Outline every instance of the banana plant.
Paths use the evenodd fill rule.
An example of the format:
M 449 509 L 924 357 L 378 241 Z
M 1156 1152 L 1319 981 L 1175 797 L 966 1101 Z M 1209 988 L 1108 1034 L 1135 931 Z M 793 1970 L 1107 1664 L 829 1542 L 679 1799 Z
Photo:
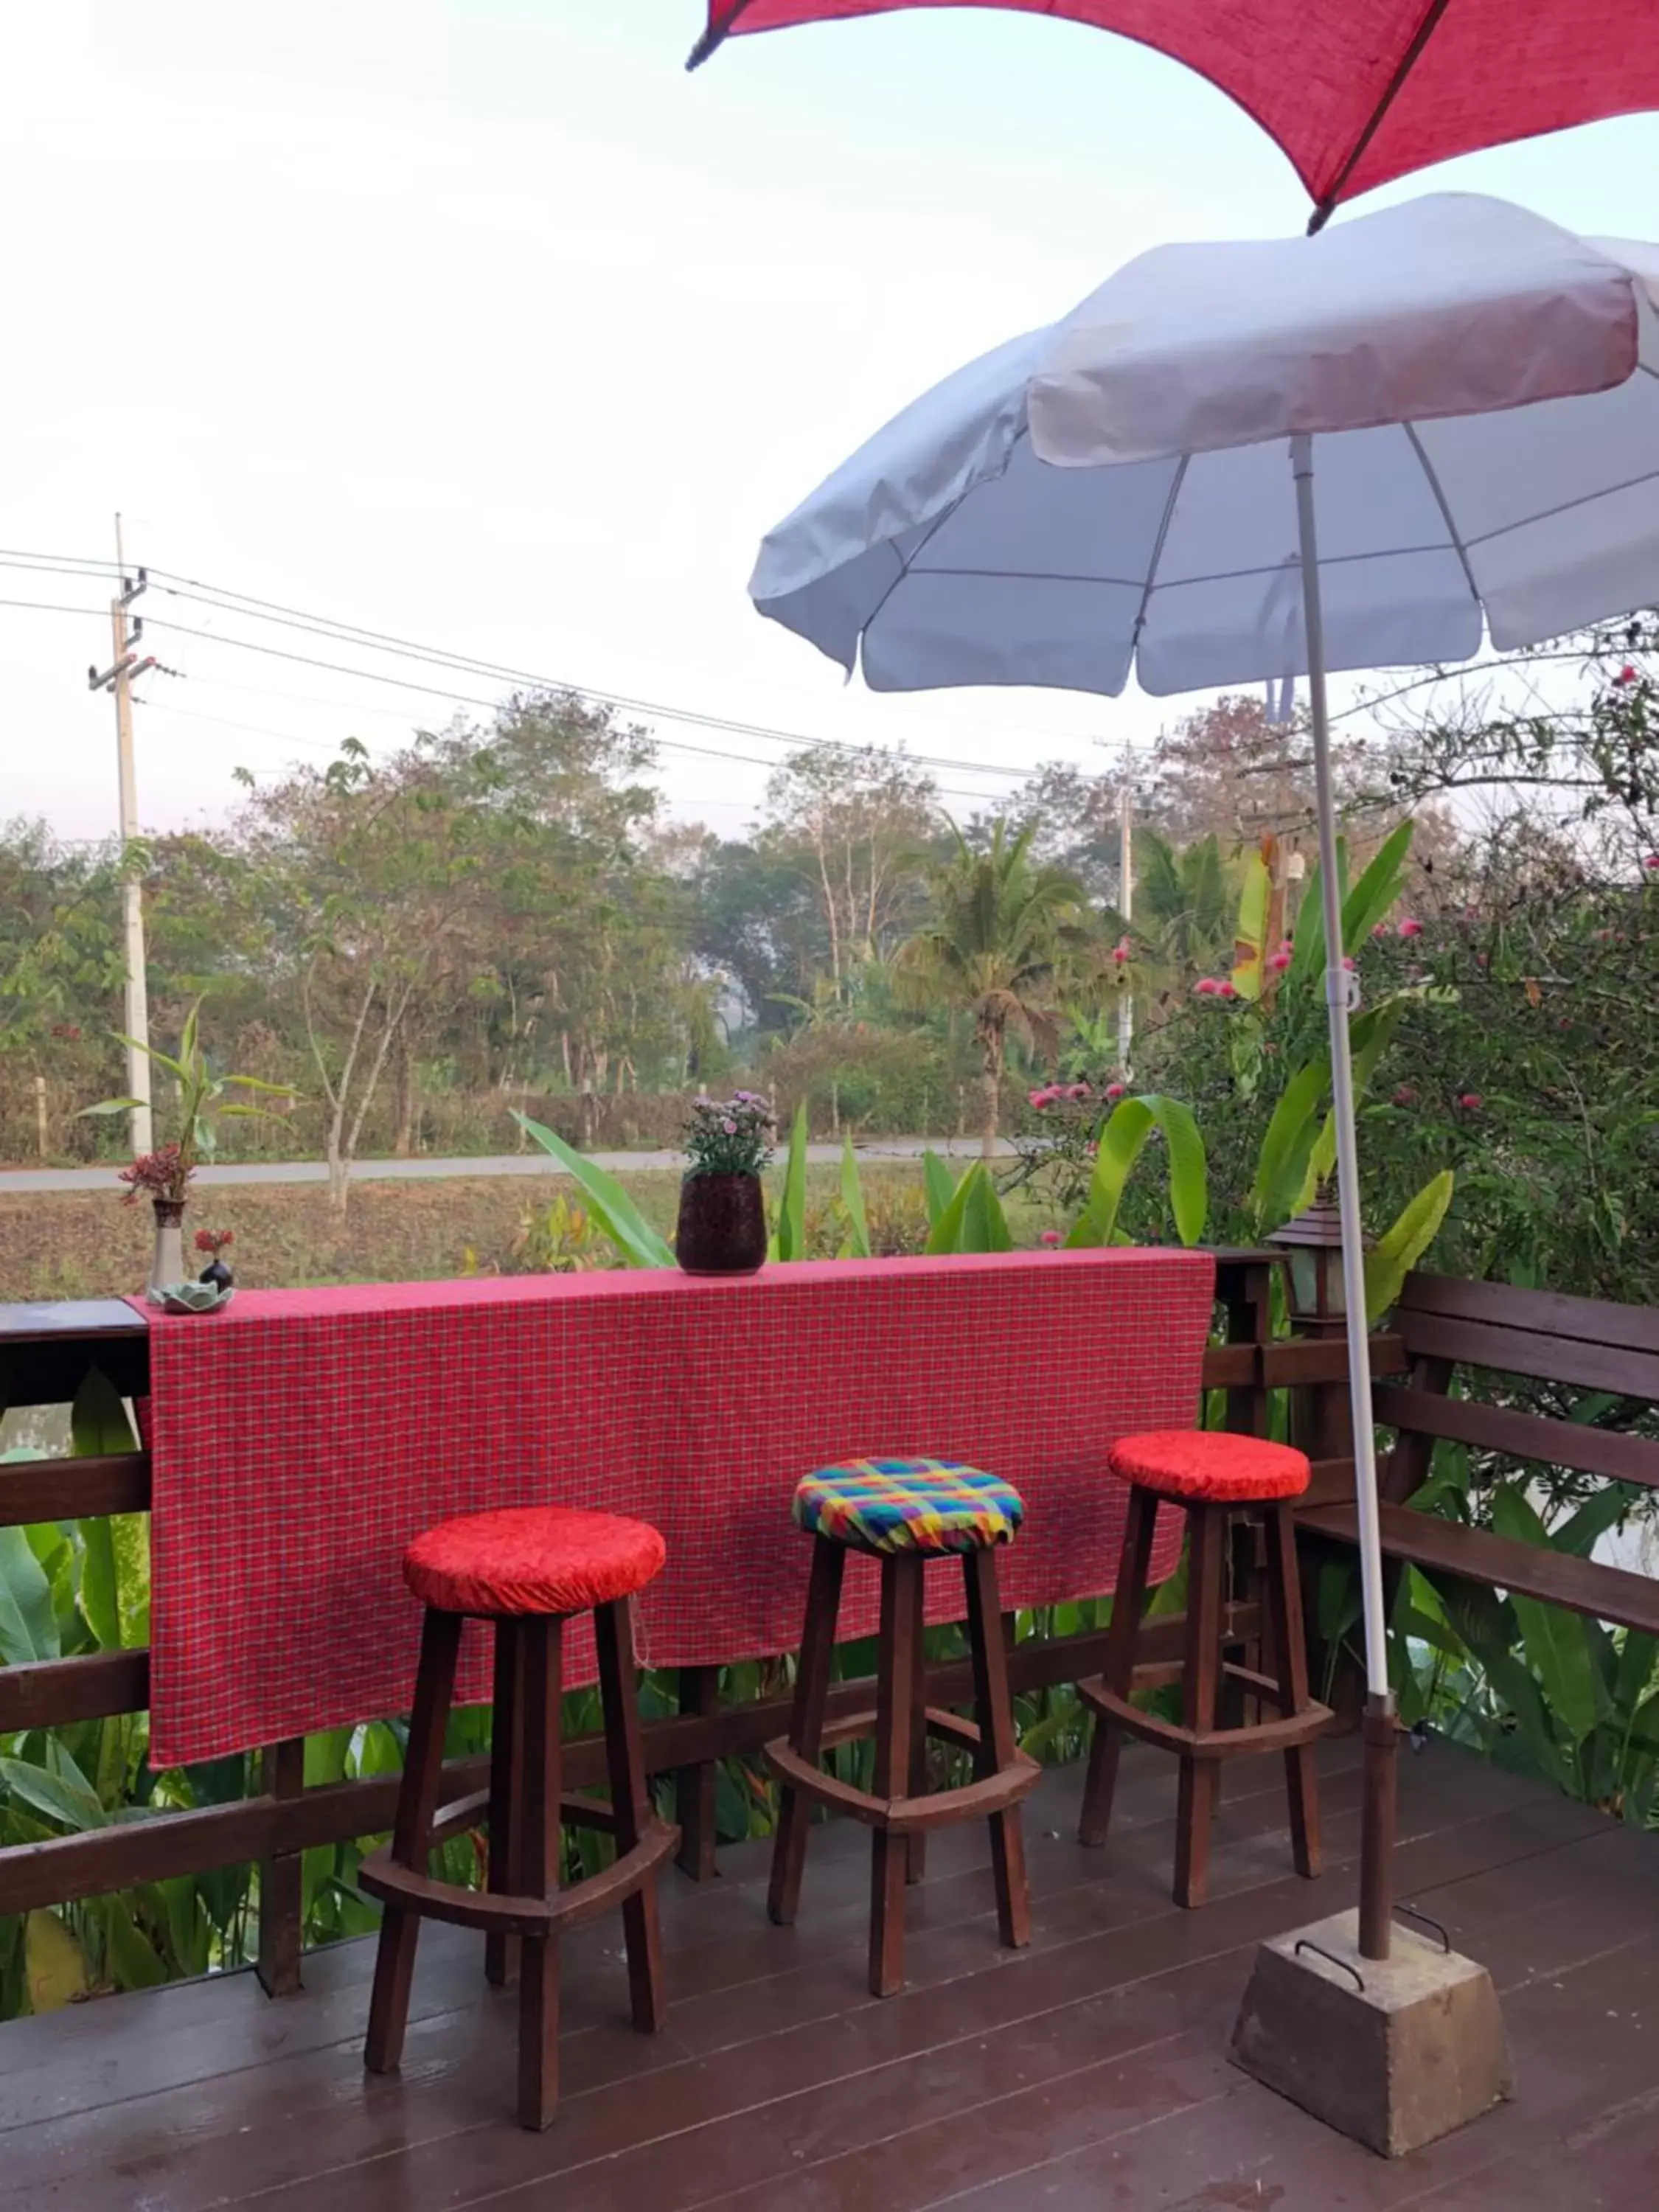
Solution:
M 1183 1244 L 1192 1247 L 1202 1236 L 1208 1210 L 1206 1154 L 1192 1110 L 1180 1101 L 1154 1094 L 1121 1099 L 1104 1122 L 1097 1147 L 1096 1165 L 1084 1207 L 1066 1240 L 1068 1249 L 1099 1246 L 1121 1241 L 1115 1222 L 1128 1176 L 1155 1130 L 1164 1134 L 1169 1192 L 1176 1231 Z

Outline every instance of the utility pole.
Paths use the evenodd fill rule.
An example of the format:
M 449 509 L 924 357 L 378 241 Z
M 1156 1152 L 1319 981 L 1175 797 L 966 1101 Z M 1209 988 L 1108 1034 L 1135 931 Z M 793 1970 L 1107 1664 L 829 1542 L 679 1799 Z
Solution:
M 1133 788 L 1130 752 L 1126 746 L 1120 800 L 1120 912 L 1126 925 L 1131 921 L 1133 908 Z M 1133 1030 L 1133 988 L 1128 985 L 1121 992 L 1118 1018 L 1119 1078 L 1126 1083 L 1130 1079 Z
M 132 678 L 156 665 L 153 656 L 139 660 L 132 649 L 143 636 L 143 619 L 136 618 L 129 635 L 127 608 L 147 587 L 147 573 L 141 568 L 131 582 L 125 573 L 121 519 L 115 517 L 118 592 L 111 604 L 113 659 L 108 670 L 88 669 L 88 689 L 112 692 L 116 706 L 119 828 L 123 848 L 122 891 L 125 984 L 125 1030 L 130 1041 L 126 1049 L 128 1094 L 135 1102 L 130 1124 L 134 1156 L 148 1153 L 153 1146 L 149 1059 L 138 1045 L 149 1042 L 149 1023 L 145 946 L 140 884 L 130 865 L 130 849 L 138 834 L 131 690 Z

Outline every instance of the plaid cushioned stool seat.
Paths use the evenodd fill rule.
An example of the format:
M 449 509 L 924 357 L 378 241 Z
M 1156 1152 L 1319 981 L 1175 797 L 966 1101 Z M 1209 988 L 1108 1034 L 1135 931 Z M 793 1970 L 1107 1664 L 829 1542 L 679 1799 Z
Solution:
M 918 1457 L 857 1460 L 819 1470 L 800 1480 L 793 1503 L 793 1520 L 804 1531 L 866 1552 L 883 1555 L 965 1553 L 1011 1541 L 1024 1519 L 1024 1502 L 1011 1484 L 975 1468 L 955 1461 Z
M 452 1518 L 422 1532 L 406 1548 L 404 1563 L 404 1579 L 412 1594 L 430 1607 L 472 1616 L 567 1616 L 631 1596 L 653 1579 L 664 1565 L 666 1549 L 660 1534 L 640 1521 L 588 1510 L 548 1507 L 506 1509 Z
M 1121 1439 L 1109 1452 L 1109 1465 L 1120 1479 L 1172 1498 L 1238 1504 L 1297 1497 L 1308 1488 L 1310 1474 L 1309 1459 L 1298 1450 L 1261 1438 L 1217 1431 L 1168 1431 L 1143 1433 Z

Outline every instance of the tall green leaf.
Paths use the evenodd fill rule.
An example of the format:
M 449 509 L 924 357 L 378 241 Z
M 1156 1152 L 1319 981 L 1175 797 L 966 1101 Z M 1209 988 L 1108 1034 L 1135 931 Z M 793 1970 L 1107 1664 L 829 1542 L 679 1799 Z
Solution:
M 1184 1244 L 1194 1245 L 1201 1237 L 1207 1212 L 1207 1171 L 1204 1144 L 1191 1111 L 1183 1103 L 1154 1094 L 1121 1100 L 1104 1125 L 1097 1149 L 1096 1165 L 1085 1206 L 1066 1242 L 1069 1249 L 1102 1246 L 1112 1243 L 1123 1191 L 1131 1171 L 1155 1127 L 1164 1132 L 1168 1158 L 1170 1195 L 1177 1232 Z
M 10 1666 L 61 1656 L 60 1636 L 52 1600 L 51 1584 L 22 1527 L 0 1527 L 0 1662 Z
M 844 1138 L 841 1167 L 841 1197 L 848 1224 L 848 1232 L 842 1247 L 842 1256 L 868 1260 L 871 1253 L 867 1218 L 857 1161 L 849 1135 Z
M 929 1147 L 923 1154 L 924 1188 L 930 1228 L 935 1228 L 955 1194 L 956 1182 L 945 1161 Z
M 74 1833 L 108 1826 L 108 1818 L 94 1791 L 71 1760 L 59 1759 L 71 1770 L 65 1775 L 16 1758 L 0 1758 L 0 1781 L 9 1794 Z
M 933 1219 L 924 1250 L 933 1256 L 961 1251 L 964 1220 L 975 1182 L 984 1176 L 983 1163 L 976 1161 L 968 1169 Z
M 1254 1000 L 1261 997 L 1268 950 L 1267 937 L 1272 899 L 1272 875 L 1261 852 L 1256 850 L 1246 860 L 1235 928 L 1235 944 L 1230 977 L 1240 996 Z
M 1415 823 L 1408 817 L 1395 827 L 1346 896 L 1342 912 L 1344 952 L 1355 957 L 1374 927 L 1384 918 L 1399 898 L 1403 866 L 1412 842 Z
M 514 1109 L 514 1120 L 579 1183 L 595 1225 L 609 1237 L 629 1267 L 665 1267 L 675 1265 L 672 1249 L 645 1218 L 617 1179 L 575 1151 L 554 1132 Z
M 1598 1722 L 1594 1662 L 1581 1620 L 1571 1613 L 1511 1592 L 1510 1600 L 1520 1625 L 1527 1662 L 1539 1678 L 1550 1713 L 1559 1726 L 1565 1729 L 1575 1747 L 1588 1738 Z M 1492 1526 L 1499 1535 L 1546 1550 L 1551 1547 L 1540 1519 L 1518 1486 L 1505 1483 L 1496 1487 L 1492 1498 Z
M 1407 1204 L 1391 1227 L 1365 1256 L 1367 1320 L 1374 1322 L 1397 1301 L 1407 1277 L 1432 1243 L 1449 1206 L 1455 1183 L 1454 1173 L 1448 1169 L 1431 1179 Z
M 1297 1210 L 1297 1199 L 1305 1182 L 1318 1125 L 1316 1118 L 1330 1085 L 1329 1059 L 1322 1057 L 1298 1069 L 1284 1087 L 1264 1134 L 1251 1194 L 1251 1207 L 1259 1234 L 1279 1225 Z
M 1365 1096 L 1380 1060 L 1392 1039 L 1404 1007 L 1404 1000 L 1395 997 L 1352 1018 L 1350 1041 L 1353 1091 L 1357 1105 Z M 1335 1169 L 1337 1146 L 1336 1117 L 1334 1111 L 1328 1113 L 1308 1164 L 1306 1182 L 1295 1212 L 1310 1202 L 1319 1182 L 1329 1177 Z
M 971 1177 L 957 1249 L 964 1253 L 986 1253 L 1006 1251 L 1012 1248 L 1013 1239 L 991 1176 L 981 1164 Z
M 774 1237 L 775 1255 L 779 1261 L 793 1261 L 805 1258 L 805 1183 L 808 1141 L 806 1106 L 804 1100 L 798 1107 L 792 1127 L 786 1162 L 783 1186 Z
M 76 1524 L 82 1548 L 79 1599 L 82 1612 L 98 1644 L 106 1649 L 118 1648 L 124 1641 L 124 1608 L 115 1523 L 109 1516 L 82 1519 Z M 101 1370 L 94 1364 L 82 1380 L 71 1407 L 71 1449 L 75 1456 L 118 1455 L 136 1450 L 138 1445 L 119 1395 Z M 130 1530 L 121 1553 L 131 1559 L 136 1551 Z M 143 1516 L 124 1516 L 141 1523 Z

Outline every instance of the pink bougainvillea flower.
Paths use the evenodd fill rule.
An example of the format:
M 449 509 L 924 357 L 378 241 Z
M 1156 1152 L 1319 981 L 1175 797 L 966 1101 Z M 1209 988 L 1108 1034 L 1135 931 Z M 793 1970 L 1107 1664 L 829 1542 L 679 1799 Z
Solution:
M 1121 1083 L 1114 1083 L 1107 1085 L 1104 1095 L 1108 1101 L 1115 1103 L 1126 1096 L 1126 1086 Z
M 1479 1111 L 1484 1105 L 1483 1094 L 1469 1091 L 1460 1095 L 1457 1103 L 1460 1108 L 1469 1112 Z
M 1043 1246 L 1052 1249 L 1060 1245 L 1062 1241 L 1062 1232 L 1057 1228 L 1044 1229 L 1041 1235 L 1041 1242 Z
M 1414 939 L 1423 934 L 1424 926 L 1420 920 L 1408 917 L 1401 920 L 1398 926 L 1398 935 L 1403 939 Z
M 1267 963 L 1271 971 L 1281 973 L 1288 969 L 1292 963 L 1293 955 L 1288 950 L 1282 950 L 1272 956 Z

